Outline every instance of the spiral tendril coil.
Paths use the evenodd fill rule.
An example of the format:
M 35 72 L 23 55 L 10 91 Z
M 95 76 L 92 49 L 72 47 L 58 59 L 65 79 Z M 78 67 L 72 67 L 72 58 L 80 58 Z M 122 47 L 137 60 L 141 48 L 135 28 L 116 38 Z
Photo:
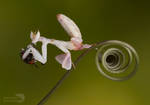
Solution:
M 124 42 L 116 40 L 108 40 L 110 41 L 101 42 L 96 44 L 94 48 L 97 50 L 96 55 L 96 63 L 97 67 L 101 74 L 109 79 L 119 81 L 126 80 L 130 78 L 136 73 L 139 63 L 139 58 L 137 53 L 134 48 L 130 45 Z

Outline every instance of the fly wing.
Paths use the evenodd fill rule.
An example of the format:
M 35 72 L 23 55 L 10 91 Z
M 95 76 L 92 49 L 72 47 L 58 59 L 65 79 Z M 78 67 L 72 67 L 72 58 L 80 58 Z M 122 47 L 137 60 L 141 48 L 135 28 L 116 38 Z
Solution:
M 82 38 L 81 33 L 78 27 L 73 21 L 74 20 L 72 20 L 66 16 L 62 14 L 58 14 L 57 17 L 58 20 L 61 25 L 68 34 L 70 36 L 73 38 L 77 38 L 80 39 L 81 43 L 82 42 Z
M 61 55 L 58 55 L 54 58 L 61 64 L 62 64 L 65 58 L 66 54 L 60 54 Z

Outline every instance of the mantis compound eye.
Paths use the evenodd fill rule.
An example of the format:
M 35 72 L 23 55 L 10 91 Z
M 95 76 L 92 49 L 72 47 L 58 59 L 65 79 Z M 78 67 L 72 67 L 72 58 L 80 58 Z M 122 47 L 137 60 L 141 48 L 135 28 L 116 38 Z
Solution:
M 99 50 L 97 50 L 96 59 L 96 63 L 97 67 L 101 74 L 108 78 L 112 80 L 116 80 L 119 81 L 128 79 L 134 75 L 136 73 L 139 62 L 139 58 L 138 55 L 135 50 L 132 46 L 124 42 L 119 41 L 115 40 L 109 40 L 111 41 L 102 42 L 104 43 L 100 43 L 95 47 Z

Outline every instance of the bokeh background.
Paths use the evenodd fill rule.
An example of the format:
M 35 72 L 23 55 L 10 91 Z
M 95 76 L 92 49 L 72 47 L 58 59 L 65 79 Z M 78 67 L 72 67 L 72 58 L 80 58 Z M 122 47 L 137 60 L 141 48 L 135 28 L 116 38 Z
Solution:
M 40 30 L 42 36 L 63 40 L 70 40 L 66 33 L 57 21 L 56 18 L 56 14 L 62 13 L 68 16 L 76 22 L 80 28 L 85 43 L 93 43 L 101 41 L 114 39 L 124 41 L 132 45 L 137 51 L 140 57 L 140 63 L 138 72 L 134 77 L 126 81 L 118 82 L 110 80 L 102 76 L 97 69 L 95 63 L 95 54 L 94 51 L 82 59 L 76 68 L 71 74 L 56 91 L 45 105 L 150 105 L 150 72 L 149 68 L 150 50 L 150 2 L 146 0 L 79 0 L 0 0 L 0 66 L 0 105 L 36 105 L 56 83 L 65 72 L 55 60 L 54 57 L 61 53 L 55 46 L 49 45 L 48 48 L 48 60 L 47 64 L 38 68 L 23 63 L 19 56 L 20 49 L 31 42 L 29 35 L 31 31 Z M 7 97 L 15 97 L 17 93 L 24 94 L 25 98 L 24 102 L 19 103 L 15 102 L 9 102 L 3 99 Z M 72 54 L 73 61 L 82 51 L 74 52 Z

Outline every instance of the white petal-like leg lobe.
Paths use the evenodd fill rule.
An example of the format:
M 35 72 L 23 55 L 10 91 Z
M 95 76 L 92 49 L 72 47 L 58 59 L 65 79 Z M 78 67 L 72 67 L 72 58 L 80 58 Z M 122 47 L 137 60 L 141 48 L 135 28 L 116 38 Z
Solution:
M 61 54 L 55 57 L 56 60 L 61 64 L 62 64 L 62 68 L 67 69 L 65 70 L 70 70 L 72 65 L 71 57 L 69 53 L 67 54 Z
M 62 64 L 65 58 L 66 54 L 60 54 L 61 55 L 58 55 L 54 58 L 61 64 Z

